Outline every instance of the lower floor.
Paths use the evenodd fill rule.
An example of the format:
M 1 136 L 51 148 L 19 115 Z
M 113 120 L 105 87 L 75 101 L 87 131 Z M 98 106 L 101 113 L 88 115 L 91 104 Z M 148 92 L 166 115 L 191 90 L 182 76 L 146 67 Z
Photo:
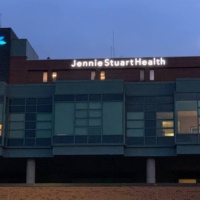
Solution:
M 58 156 L 51 158 L 34 158 L 29 159 L 25 158 L 0 158 L 0 183 L 177 183 L 181 181 L 200 183 L 200 156 L 191 156 L 163 157 L 150 158 L 146 157 L 131 157 L 115 156 L 109 155 L 111 156 Z

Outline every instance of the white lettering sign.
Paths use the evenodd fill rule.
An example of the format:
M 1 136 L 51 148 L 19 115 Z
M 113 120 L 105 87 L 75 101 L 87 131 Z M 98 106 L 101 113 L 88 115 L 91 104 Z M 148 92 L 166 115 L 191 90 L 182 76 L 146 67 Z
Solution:
M 90 60 L 73 60 L 73 62 L 71 65 L 72 68 L 77 68 L 94 67 L 124 67 L 141 66 L 164 66 L 166 65 L 166 61 L 164 58 L 160 57 L 161 58 L 151 58 L 147 59 L 141 58 L 123 59 L 117 60 L 112 59 L 96 60 L 98 59 Z

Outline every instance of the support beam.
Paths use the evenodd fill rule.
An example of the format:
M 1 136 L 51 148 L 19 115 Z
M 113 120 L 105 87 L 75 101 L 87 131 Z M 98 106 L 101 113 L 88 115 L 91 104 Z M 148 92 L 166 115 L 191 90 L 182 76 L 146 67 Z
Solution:
M 26 176 L 26 183 L 29 184 L 35 184 L 35 160 L 33 159 L 28 159 L 27 161 Z
M 147 158 L 146 163 L 146 173 L 147 183 L 156 183 L 156 172 L 155 159 L 153 158 Z

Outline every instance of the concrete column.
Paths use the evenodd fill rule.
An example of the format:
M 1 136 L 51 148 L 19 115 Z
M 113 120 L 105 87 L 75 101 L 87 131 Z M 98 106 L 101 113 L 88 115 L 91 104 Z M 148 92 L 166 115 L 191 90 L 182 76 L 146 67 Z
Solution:
M 156 174 L 155 159 L 153 158 L 147 158 L 146 163 L 146 171 L 147 183 L 156 183 Z
M 26 175 L 26 183 L 29 184 L 35 184 L 35 160 L 33 159 L 27 159 Z

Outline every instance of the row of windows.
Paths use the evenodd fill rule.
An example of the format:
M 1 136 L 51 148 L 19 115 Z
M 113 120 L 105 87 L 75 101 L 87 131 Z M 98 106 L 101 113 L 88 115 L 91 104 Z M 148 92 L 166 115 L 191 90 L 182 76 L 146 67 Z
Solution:
M 127 119 L 126 124 L 127 136 L 130 137 L 138 137 L 151 136 L 155 136 L 155 135 L 159 137 L 174 136 L 174 130 L 173 113 L 171 112 L 157 112 L 156 115 L 156 119 L 154 120 L 145 120 L 144 117 L 144 112 L 127 112 Z
M 96 71 L 91 71 L 91 76 L 90 74 L 91 80 L 105 80 L 106 78 L 106 71 L 100 71 L 100 75 L 98 78 L 97 75 Z M 57 80 L 58 78 L 58 73 L 56 72 L 52 72 L 51 77 L 53 82 Z M 144 81 L 145 79 L 145 72 L 144 70 L 140 70 L 140 81 Z M 46 82 L 48 82 L 48 72 L 43 72 L 43 80 L 44 84 Z M 149 76 L 149 80 L 152 81 L 154 80 L 154 70 L 150 70 Z

